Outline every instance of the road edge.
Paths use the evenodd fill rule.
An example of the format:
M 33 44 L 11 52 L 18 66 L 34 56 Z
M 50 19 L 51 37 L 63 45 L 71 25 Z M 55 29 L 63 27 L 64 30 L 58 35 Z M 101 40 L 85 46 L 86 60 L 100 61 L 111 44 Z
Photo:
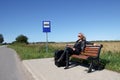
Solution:
M 26 60 L 24 60 L 22 61 L 23 65 L 26 69 L 31 75 L 34 79 L 35 80 L 39 80 L 36 75 L 35 75 L 31 69 L 29 64 L 26 64 L 28 63 L 24 61 Z

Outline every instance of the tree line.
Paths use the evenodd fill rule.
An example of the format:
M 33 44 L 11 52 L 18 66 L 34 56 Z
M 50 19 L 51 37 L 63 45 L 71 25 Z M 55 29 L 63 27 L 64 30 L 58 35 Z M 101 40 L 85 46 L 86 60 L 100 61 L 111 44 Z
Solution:
M 14 43 L 23 43 L 28 44 L 28 37 L 24 35 L 20 34 L 22 35 L 17 36 L 15 40 L 16 41 L 11 42 Z M 4 41 L 4 38 L 2 34 L 0 34 L 0 43 L 1 45 Z

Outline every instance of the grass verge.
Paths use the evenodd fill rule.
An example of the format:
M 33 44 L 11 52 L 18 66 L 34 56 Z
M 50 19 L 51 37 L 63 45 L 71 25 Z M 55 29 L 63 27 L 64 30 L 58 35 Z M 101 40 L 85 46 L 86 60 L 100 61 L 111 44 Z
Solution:
M 105 68 L 111 70 L 116 71 L 120 73 L 120 52 L 114 52 L 108 51 L 106 52 L 101 54 L 101 59 L 104 64 L 106 64 Z
M 11 45 L 7 46 L 15 50 L 18 54 L 21 59 L 22 60 L 31 59 L 42 58 L 46 58 L 53 57 L 53 52 L 56 50 L 52 49 L 52 46 L 49 46 L 48 54 L 47 52 L 46 54 L 46 49 L 44 44 L 40 45 L 32 45 L 18 44 L 13 44 L 15 45 Z

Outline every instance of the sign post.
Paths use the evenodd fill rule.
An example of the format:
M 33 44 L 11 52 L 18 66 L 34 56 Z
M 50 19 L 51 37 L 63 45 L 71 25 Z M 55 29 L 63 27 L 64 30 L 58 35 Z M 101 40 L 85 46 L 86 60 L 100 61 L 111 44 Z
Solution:
M 48 32 L 51 32 L 51 22 L 49 21 L 43 21 L 43 32 L 47 33 L 46 34 L 46 53 L 48 53 Z

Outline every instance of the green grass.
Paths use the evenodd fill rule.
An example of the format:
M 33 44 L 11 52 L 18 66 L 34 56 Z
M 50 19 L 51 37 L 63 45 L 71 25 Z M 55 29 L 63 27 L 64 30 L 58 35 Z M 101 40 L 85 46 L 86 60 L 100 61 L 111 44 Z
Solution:
M 54 52 L 59 49 L 64 49 L 65 45 L 66 44 L 49 44 L 48 49 L 48 53 L 46 53 L 46 49 L 45 44 L 31 44 L 27 45 L 23 44 L 16 44 L 12 45 L 9 45 L 9 47 L 15 49 L 21 59 L 21 60 L 32 59 L 45 58 L 49 58 L 54 56 Z M 111 51 L 102 51 L 100 56 L 101 60 L 102 63 L 107 65 L 105 67 L 105 68 L 111 70 L 115 71 L 120 72 L 120 52 L 118 51 L 113 51 L 115 52 Z
M 19 56 L 22 60 L 31 59 L 42 58 L 46 58 L 53 57 L 53 56 L 55 49 L 52 48 L 52 46 L 49 46 L 48 50 L 49 49 L 47 54 L 46 52 L 46 48 L 44 44 L 40 45 L 29 45 L 21 44 L 23 45 L 17 44 L 13 45 L 9 45 L 9 47 L 15 49 Z
M 101 58 L 104 64 L 106 64 L 105 68 L 111 70 L 115 71 L 120 72 L 120 52 L 114 52 L 114 53 L 110 51 L 106 52 L 101 54 Z

